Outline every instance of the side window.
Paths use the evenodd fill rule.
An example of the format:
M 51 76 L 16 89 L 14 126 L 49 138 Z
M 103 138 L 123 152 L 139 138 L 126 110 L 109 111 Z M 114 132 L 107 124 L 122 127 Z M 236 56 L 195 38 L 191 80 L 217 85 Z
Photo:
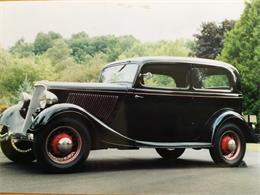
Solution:
M 176 84 L 174 79 L 170 76 L 167 75 L 153 74 L 149 77 L 150 76 L 144 76 L 144 85 L 148 87 L 167 88 L 176 88 Z
M 192 69 L 192 79 L 193 87 L 196 89 L 216 90 L 227 90 L 231 89 L 230 75 L 229 74 L 226 70 L 222 68 L 206 67 L 196 67 Z
M 141 85 L 144 87 L 151 88 L 172 89 L 183 89 L 188 87 L 189 85 L 189 75 L 188 77 L 189 69 L 189 65 L 185 64 L 148 64 L 144 65 L 141 71 L 140 77 Z

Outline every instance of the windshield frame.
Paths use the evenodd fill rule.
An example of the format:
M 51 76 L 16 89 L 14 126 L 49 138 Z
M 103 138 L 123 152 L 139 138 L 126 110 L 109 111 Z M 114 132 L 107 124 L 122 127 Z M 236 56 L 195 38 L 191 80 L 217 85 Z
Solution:
M 124 84 L 131 84 L 131 86 L 134 86 L 135 82 L 136 82 L 137 76 L 139 72 L 140 68 L 140 64 L 139 64 L 136 62 L 119 62 L 121 63 L 117 63 L 109 65 L 104 67 L 100 73 L 99 77 L 98 82 L 103 83 L 109 83 Z M 135 74 L 133 78 L 132 82 L 123 81 L 113 82 L 102 82 L 101 79 L 103 73 L 106 69 L 111 68 L 117 66 L 126 66 L 129 65 L 136 65 L 137 67 Z M 123 68 L 122 70 L 126 67 L 121 67 Z

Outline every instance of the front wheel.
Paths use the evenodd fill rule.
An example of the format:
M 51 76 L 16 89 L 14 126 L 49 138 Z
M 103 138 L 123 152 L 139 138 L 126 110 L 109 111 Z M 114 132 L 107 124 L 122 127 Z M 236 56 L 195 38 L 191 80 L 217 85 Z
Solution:
M 10 160 L 17 163 L 28 163 L 32 162 L 35 158 L 33 153 L 32 144 L 31 142 L 27 141 L 20 141 L 9 137 L 8 139 L 0 142 L 2 153 Z M 8 133 L 8 128 L 5 126 L 1 129 L 0 134 L 3 135 L 7 133 Z
M 160 148 L 156 148 L 157 153 L 162 157 L 165 159 L 172 159 L 172 160 L 176 159 L 181 156 L 184 152 L 185 150 L 185 148 L 180 148 L 170 149 Z
M 88 155 L 90 150 L 91 142 L 90 136 L 85 125 L 78 121 L 74 119 L 68 118 L 60 118 L 62 119 L 55 120 L 51 122 L 46 127 L 46 129 L 42 129 L 35 134 L 35 142 L 34 140 L 35 153 L 37 161 L 45 170 L 53 172 L 66 172 L 74 170 L 80 166 L 86 159 Z
M 229 166 L 239 166 L 241 163 L 245 154 L 246 148 L 246 143 L 245 138 L 242 132 L 238 126 L 232 123 L 228 123 L 224 125 L 216 132 L 214 139 L 214 145 L 210 150 L 210 154 L 214 162 L 218 164 L 221 164 Z

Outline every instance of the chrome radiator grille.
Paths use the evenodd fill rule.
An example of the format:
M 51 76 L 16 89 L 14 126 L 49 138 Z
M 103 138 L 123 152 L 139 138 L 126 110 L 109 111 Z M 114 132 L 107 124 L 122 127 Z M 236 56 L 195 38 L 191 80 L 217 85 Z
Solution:
M 70 93 L 68 96 L 67 101 L 65 102 L 75 104 L 83 108 L 87 111 L 95 116 L 104 120 L 108 120 L 115 107 L 117 102 L 118 96 L 108 95 L 91 94 L 87 93 Z

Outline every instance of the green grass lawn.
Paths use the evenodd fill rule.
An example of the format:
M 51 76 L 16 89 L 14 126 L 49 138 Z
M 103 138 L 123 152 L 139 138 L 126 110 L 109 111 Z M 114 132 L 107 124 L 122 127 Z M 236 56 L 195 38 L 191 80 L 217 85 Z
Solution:
M 247 144 L 247 150 L 252 151 L 256 151 L 260 152 L 260 143 L 258 144 Z

